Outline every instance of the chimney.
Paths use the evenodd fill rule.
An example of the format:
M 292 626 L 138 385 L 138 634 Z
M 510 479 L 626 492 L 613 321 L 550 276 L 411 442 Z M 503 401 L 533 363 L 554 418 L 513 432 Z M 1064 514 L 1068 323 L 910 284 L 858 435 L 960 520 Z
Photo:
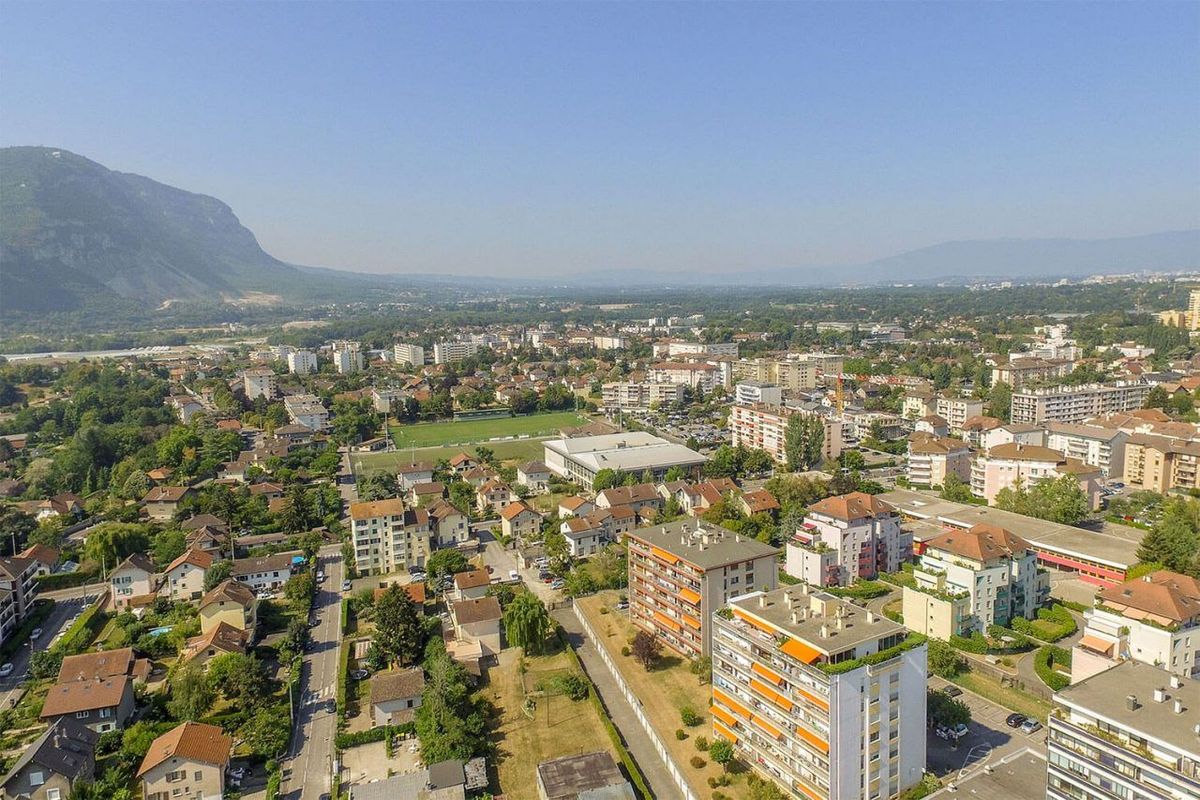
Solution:
M 759 608 L 765 608 L 767 605 L 767 598 L 765 594 L 759 594 Z
M 1162 703 L 1166 701 L 1167 697 L 1165 690 L 1162 688 L 1155 688 L 1153 692 L 1153 698 L 1155 703 Z
M 1125 701 L 1125 705 L 1127 710 L 1132 711 L 1137 710 L 1139 706 L 1138 701 L 1136 695 L 1131 694 L 1126 697 Z
M 793 610 L 790 616 L 791 622 L 794 625 L 798 625 L 801 620 L 800 615 L 798 611 Z
M 785 592 L 784 598 L 785 606 L 790 609 L 794 607 L 794 600 L 791 594 L 786 594 Z
M 874 613 L 870 609 L 866 613 L 866 622 L 869 624 L 873 624 L 876 620 Z
M 830 635 L 830 630 L 828 624 L 823 624 L 820 629 L 819 633 L 822 638 L 828 638 Z
M 835 624 L 836 630 L 840 631 L 844 629 L 844 619 L 841 615 L 836 618 Z
M 1176 698 L 1173 704 L 1173 709 L 1175 714 L 1182 714 L 1184 710 L 1184 707 L 1182 699 Z
M 1182 678 L 1178 675 L 1172 674 L 1170 678 L 1170 687 L 1174 689 L 1178 689 L 1182 688 L 1183 683 Z

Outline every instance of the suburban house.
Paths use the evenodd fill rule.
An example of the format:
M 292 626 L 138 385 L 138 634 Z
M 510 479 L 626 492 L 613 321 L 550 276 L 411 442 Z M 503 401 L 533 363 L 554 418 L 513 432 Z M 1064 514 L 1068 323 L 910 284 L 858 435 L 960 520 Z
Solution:
M 408 499 L 411 504 L 415 506 L 423 506 L 442 498 L 445 493 L 445 488 L 442 483 L 434 481 L 426 483 L 416 483 L 411 486 L 408 493 Z
M 392 670 L 375 674 L 370 681 L 370 701 L 372 712 L 372 724 L 377 727 L 404 724 L 412 721 L 416 710 L 420 706 L 425 683 L 423 669 L 419 666 L 401 670 Z
M 229 765 L 234 741 L 217 726 L 188 721 L 181 724 L 154 740 L 146 754 L 137 773 L 142 783 L 142 800 L 203 800 L 223 797 L 226 790 L 225 773 Z
M 27 747 L 0 782 L 0 796 L 6 798 L 19 798 L 30 800 L 69 800 L 77 785 L 94 781 L 96 733 L 71 718 L 60 718 Z
M 64 718 L 78 722 L 98 734 L 121 729 L 134 710 L 133 680 L 129 676 L 121 675 L 107 678 L 63 681 L 53 686 L 48 692 L 40 716 L 42 720 L 52 723 Z
M 273 592 L 280 589 L 291 576 L 294 559 L 302 554 L 298 551 L 290 551 L 260 557 L 241 559 L 234 562 L 231 574 L 232 578 L 247 586 L 256 592 L 265 591 Z
M 186 497 L 190 496 L 193 490 L 186 486 L 154 486 L 142 499 L 142 504 L 146 513 L 151 519 L 159 521 L 171 521 L 179 510 L 180 504 Z
M 512 502 L 515 498 L 510 488 L 502 481 L 497 478 L 493 478 L 482 484 L 476 491 L 476 505 L 478 510 L 482 512 L 489 510 L 498 511 Z
M 500 510 L 502 535 L 511 539 L 524 539 L 535 537 L 541 529 L 542 518 L 540 514 L 521 501 L 514 501 Z
M 398 466 L 396 473 L 397 480 L 400 490 L 406 492 L 415 484 L 432 482 L 435 469 L 434 465 L 426 462 L 417 462 L 411 464 Z
M 656 485 L 651 483 L 644 483 L 631 486 L 614 487 L 599 492 L 596 498 L 595 508 L 613 508 L 619 506 L 629 506 L 636 512 L 646 508 L 657 510 L 663 506 L 663 500 L 657 491 Z
M 567 541 L 569 553 L 574 558 L 582 558 L 598 552 L 610 538 L 603 524 L 589 516 L 585 517 L 574 517 L 564 520 L 561 524 L 560 529 Z
M 190 549 L 173 561 L 164 571 L 160 593 L 174 600 L 198 600 L 202 598 L 205 577 L 214 562 L 213 556 L 201 549 Z
M 454 596 L 456 600 L 462 600 L 479 598 L 485 596 L 490 585 L 490 574 L 484 569 L 474 569 L 469 571 L 455 573 L 454 578 Z
M 765 489 L 757 489 L 740 494 L 737 503 L 743 513 L 749 516 L 761 513 L 766 513 L 774 516 L 780 511 L 780 504 L 773 494 Z
M 436 535 L 436 547 L 452 547 L 465 543 L 469 538 L 468 520 L 465 514 L 452 504 L 440 498 L 435 500 L 424 509 L 429 517 L 430 523 Z
M 493 595 L 480 598 L 459 601 L 451 604 L 450 611 L 456 638 L 479 643 L 483 649 L 485 655 L 497 655 L 501 650 L 501 624 L 502 612 L 498 601 Z
M 461 475 L 469 470 L 480 466 L 480 462 L 475 458 L 465 453 L 460 452 L 449 460 L 449 464 L 455 473 Z
M 31 560 L 35 562 L 35 575 L 40 576 L 52 574 L 58 563 L 61 554 L 58 549 L 42 544 L 35 544 L 28 547 L 16 556 L 20 559 Z
M 739 495 L 740 491 L 736 484 L 729 478 L 721 478 L 690 485 L 685 485 L 675 493 L 675 498 L 685 512 L 693 516 L 699 516 L 709 508 L 719 502 L 729 493 Z
M 79 654 L 64 657 L 57 677 L 58 682 L 101 680 L 116 677 L 128 677 L 135 682 L 144 682 L 150 673 L 151 667 L 149 659 L 137 659 L 131 646 L 112 650 Z
M 229 535 L 227 530 L 206 525 L 186 532 L 185 540 L 187 548 L 200 550 L 217 559 L 229 552 Z
M 112 592 L 112 602 L 117 609 L 126 609 L 134 602 L 135 598 L 143 598 L 155 594 L 157 586 L 155 566 L 150 558 L 142 553 L 135 553 L 126 558 L 110 575 L 109 581 Z
M 206 666 L 209 660 L 217 656 L 230 653 L 245 654 L 247 650 L 248 638 L 246 631 L 235 628 L 227 622 L 220 621 L 206 633 L 188 639 L 180 657 L 181 662 L 194 662 L 200 666 Z
M 564 519 L 574 516 L 582 516 L 594 510 L 595 506 L 592 502 L 582 497 L 576 495 L 563 498 L 559 501 L 558 510 L 558 515 Z
M 252 642 L 256 623 L 257 601 L 255 594 L 248 586 L 232 579 L 227 579 L 207 593 L 200 602 L 199 609 L 202 634 L 208 634 L 222 622 L 246 633 Z
M 531 491 L 537 493 L 544 493 L 549 492 L 550 470 L 542 461 L 528 461 L 517 468 L 517 483 L 526 487 Z

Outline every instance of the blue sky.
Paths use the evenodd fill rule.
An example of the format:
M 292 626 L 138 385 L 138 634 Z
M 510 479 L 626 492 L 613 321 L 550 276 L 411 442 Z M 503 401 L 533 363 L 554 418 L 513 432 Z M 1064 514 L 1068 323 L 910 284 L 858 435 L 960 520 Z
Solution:
M 551 275 L 614 268 L 714 271 L 853 263 L 947 240 L 1004 237 L 1109 237 L 1200 225 L 1200 3 L 693 4 L 93 3 L 79 5 L 7 2 L 0 5 L 0 144 L 48 144 L 228 202 L 270 253 L 294 262 L 368 271 Z

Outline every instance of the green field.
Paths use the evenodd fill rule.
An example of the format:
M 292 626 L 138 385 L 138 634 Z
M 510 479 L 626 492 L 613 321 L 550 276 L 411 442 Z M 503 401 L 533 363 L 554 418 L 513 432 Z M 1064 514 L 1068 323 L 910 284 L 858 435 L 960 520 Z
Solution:
M 447 460 L 461 452 L 473 453 L 474 445 L 407 449 L 391 452 L 351 454 L 352 469 L 356 474 L 379 471 L 395 471 L 396 466 L 424 461 L 434 463 L 443 459 Z M 496 458 L 501 461 L 522 462 L 541 459 L 543 455 L 542 438 L 482 443 L 494 451 Z
M 578 426 L 586 422 L 586 418 L 573 412 L 555 412 L 523 416 L 453 422 L 421 423 L 409 425 L 393 425 L 390 429 L 396 449 L 472 445 L 486 443 L 488 439 L 521 436 L 531 437 L 556 435 L 561 428 Z

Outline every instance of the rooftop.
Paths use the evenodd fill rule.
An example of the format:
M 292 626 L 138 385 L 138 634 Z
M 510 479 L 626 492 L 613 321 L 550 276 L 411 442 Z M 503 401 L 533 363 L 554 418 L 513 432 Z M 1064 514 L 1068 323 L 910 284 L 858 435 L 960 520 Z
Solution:
M 926 550 L 935 549 L 983 562 L 1003 557 L 1012 557 L 1023 553 L 1029 549 L 1029 543 L 998 525 L 979 523 L 966 530 L 949 530 L 926 542 Z
M 891 507 L 879 500 L 874 496 L 861 492 L 854 492 L 847 494 L 830 497 L 812 505 L 809 509 L 810 513 L 822 515 L 845 521 L 854 521 L 884 515 L 890 515 L 892 511 Z
M 211 725 L 189 721 L 181 724 L 154 740 L 146 754 L 138 772 L 139 776 L 170 759 L 177 758 L 185 762 L 210 764 L 223 766 L 229 763 L 233 745 L 232 739 L 223 732 L 221 728 Z
M 459 601 L 452 604 L 451 612 L 457 624 L 467 624 L 484 621 L 499 620 L 502 614 L 498 600 L 493 596 Z
M 614 786 L 629 786 L 609 752 L 605 750 L 562 757 L 538 764 L 537 771 L 540 784 L 544 789 L 548 800 L 575 800 L 582 792 Z M 626 796 L 632 799 L 634 796 L 630 787 Z
M 697 520 L 685 519 L 659 526 L 631 531 L 628 536 L 645 542 L 703 570 L 712 569 L 736 562 L 774 556 L 779 553 L 779 549 L 754 539 L 737 534 L 727 529 Z
M 403 670 L 395 670 L 379 673 L 371 678 L 370 687 L 370 699 L 372 704 L 401 699 L 413 698 L 419 696 L 423 691 L 425 683 L 423 670 L 418 666 Z
M 1145 619 L 1166 625 L 1186 622 L 1200 615 L 1200 581 L 1184 575 L 1166 570 L 1159 570 L 1152 573 L 1116 586 L 1105 587 L 1099 594 L 1099 598 L 1104 604 L 1115 608 L 1131 619 Z
M 707 460 L 705 456 L 686 447 L 644 432 L 624 432 L 620 433 L 545 441 L 544 446 L 547 450 L 569 458 L 593 470 L 608 468 L 638 473 L 644 470 L 667 466 L 702 464 Z
M 952 800 L 952 798 L 965 798 L 993 800 L 1028 800 L 1045 796 L 1047 766 L 1045 757 L 1030 749 L 1026 748 L 1017 753 L 991 765 L 991 769 L 978 769 L 964 780 L 955 781 L 957 792 L 947 788 L 930 795 L 930 799 Z
M 825 655 L 834 654 L 893 635 L 905 635 L 909 632 L 904 626 L 825 592 L 811 589 L 804 583 L 765 592 L 756 592 L 732 599 L 729 605 L 737 611 L 767 623 L 776 630 L 796 639 Z
M 398 497 L 383 500 L 355 503 L 350 505 L 350 515 L 353 520 L 364 520 L 378 517 L 403 515 L 404 509 L 404 504 Z

